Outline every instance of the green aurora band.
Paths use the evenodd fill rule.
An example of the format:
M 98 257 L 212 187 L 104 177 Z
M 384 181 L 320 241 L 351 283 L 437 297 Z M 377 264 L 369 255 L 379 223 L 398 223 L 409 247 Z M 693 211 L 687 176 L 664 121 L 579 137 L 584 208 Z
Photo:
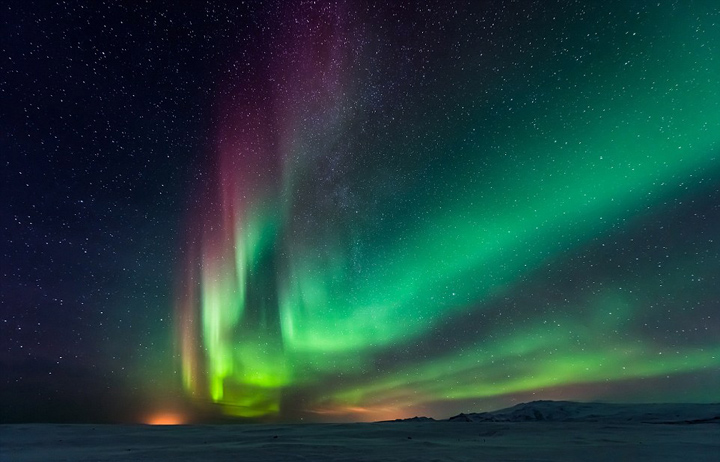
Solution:
M 422 36 L 415 21 L 413 39 L 371 26 L 380 23 L 347 5 L 294 13 L 287 37 L 271 45 L 269 64 L 235 86 L 240 97 L 221 105 L 214 179 L 193 220 L 177 311 L 179 345 L 185 389 L 199 400 L 217 403 L 225 414 L 242 417 L 305 416 L 362 420 L 399 417 L 427 409 L 467 410 L 462 407 L 486 399 L 520 396 L 621 399 L 718 400 L 720 355 L 717 303 L 718 244 L 702 225 L 683 226 L 720 186 L 720 17 L 712 2 L 692 2 L 682 7 L 654 3 L 636 11 L 611 1 L 586 13 L 556 5 L 521 18 L 510 9 L 496 21 L 508 27 L 490 38 L 477 31 L 473 21 L 490 13 L 470 10 L 437 19 L 446 26 Z M 707 381 L 670 395 L 658 381 L 685 377 Z M 639 388 L 633 396 L 612 387 L 623 383 Z M 393 42 L 408 55 L 394 60 Z M 451 36 L 468 39 L 456 47 Z

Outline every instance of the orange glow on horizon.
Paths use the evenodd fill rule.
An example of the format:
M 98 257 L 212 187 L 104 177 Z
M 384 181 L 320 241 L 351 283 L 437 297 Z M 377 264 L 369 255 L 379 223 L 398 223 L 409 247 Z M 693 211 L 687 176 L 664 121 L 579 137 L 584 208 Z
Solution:
M 364 422 L 386 420 L 392 420 L 401 415 L 401 408 L 393 406 L 373 406 L 369 407 L 355 406 L 341 406 L 330 408 L 317 408 L 309 411 L 318 415 L 343 418 L 343 420 L 351 421 Z
M 179 413 L 171 412 L 159 412 L 148 417 L 144 422 L 147 425 L 182 425 L 187 423 L 187 418 L 183 415 Z

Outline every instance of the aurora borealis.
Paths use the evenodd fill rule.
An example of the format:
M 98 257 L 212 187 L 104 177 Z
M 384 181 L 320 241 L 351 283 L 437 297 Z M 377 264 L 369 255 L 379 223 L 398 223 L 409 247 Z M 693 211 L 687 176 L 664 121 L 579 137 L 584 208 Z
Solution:
M 390 418 L 422 409 L 517 395 L 623 399 L 627 387 L 653 399 L 717 399 L 716 389 L 677 388 L 683 377 L 717 381 L 720 352 L 716 290 L 718 246 L 713 242 L 713 218 L 717 218 L 720 127 L 720 63 L 717 57 L 718 11 L 708 3 L 643 5 L 636 8 L 505 4 L 408 12 L 402 8 L 374 11 L 343 2 L 320 6 L 295 6 L 280 14 L 263 54 L 252 68 L 231 76 L 218 103 L 219 121 L 211 151 L 216 156 L 193 219 L 177 315 L 184 385 L 192 396 L 219 404 L 224 414 L 245 417 L 310 413 L 356 419 Z
M 4 9 L 2 51 L 7 57 L 7 79 L 0 79 L 0 145 L 4 153 L 2 302 L 0 421 L 364 421 L 489 410 L 533 399 L 627 402 L 719 402 L 720 398 L 720 10 L 714 1 L 588 1 L 378 2 L 367 0 L 311 2 L 107 2 L 89 8 L 80 2 L 49 2 L 40 9 L 13 1 Z

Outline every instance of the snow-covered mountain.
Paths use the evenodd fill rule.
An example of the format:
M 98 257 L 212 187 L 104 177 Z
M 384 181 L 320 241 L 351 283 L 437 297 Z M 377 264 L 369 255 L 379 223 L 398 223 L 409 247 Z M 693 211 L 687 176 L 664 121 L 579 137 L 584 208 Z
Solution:
M 678 423 L 720 423 L 720 403 L 708 404 L 621 404 L 599 403 L 585 403 L 566 401 L 536 401 L 524 403 L 508 408 L 490 412 L 462 414 L 449 418 L 448 421 L 461 422 L 510 422 L 533 421 L 554 421 L 561 422 L 584 421 L 613 422 Z

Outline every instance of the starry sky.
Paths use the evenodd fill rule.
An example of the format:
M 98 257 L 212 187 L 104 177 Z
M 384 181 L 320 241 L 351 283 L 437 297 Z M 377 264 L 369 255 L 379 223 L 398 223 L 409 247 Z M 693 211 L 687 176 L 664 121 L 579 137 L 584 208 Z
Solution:
M 365 0 L 276 2 L 12 2 L 2 4 L 0 42 L 1 260 L 0 311 L 0 421 L 145 422 L 175 418 L 180 421 L 359 421 L 489 410 L 533 399 L 633 402 L 720 402 L 720 42 L 720 10 L 714 1 L 511 1 L 394 3 Z

